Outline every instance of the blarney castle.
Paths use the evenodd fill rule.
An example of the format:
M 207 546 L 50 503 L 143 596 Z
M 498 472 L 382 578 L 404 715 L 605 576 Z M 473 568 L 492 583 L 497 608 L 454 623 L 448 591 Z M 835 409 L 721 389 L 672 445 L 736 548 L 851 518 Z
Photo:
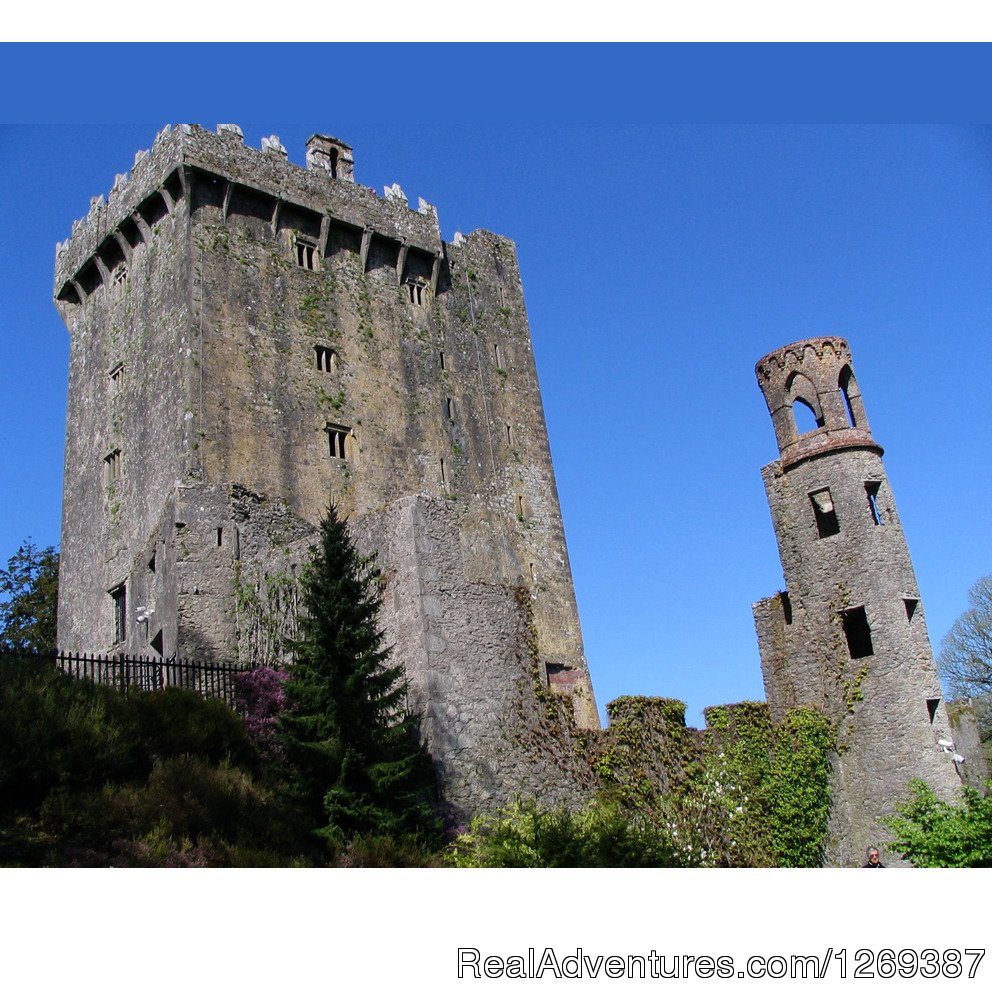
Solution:
M 529 792 L 553 804 L 589 794 L 595 777 L 574 746 L 545 727 L 549 699 L 576 733 L 596 736 L 598 716 L 583 647 L 516 255 L 512 241 L 481 230 L 443 242 L 435 208 L 423 200 L 414 208 L 396 184 L 379 195 L 355 182 L 352 148 L 335 138 L 315 134 L 307 143 L 305 168 L 294 165 L 276 136 L 249 149 L 237 125 L 221 125 L 215 133 L 186 125 L 164 129 L 56 250 L 55 298 L 71 337 L 58 637 L 62 650 L 233 659 L 248 665 L 281 657 L 295 614 L 296 579 L 329 501 L 334 503 L 363 549 L 376 552 L 383 575 L 383 620 L 451 807 L 465 815 Z M 776 352 L 758 365 L 783 457 L 765 471 L 789 591 L 755 607 L 766 688 L 772 711 L 807 702 L 841 714 L 855 740 L 836 760 L 835 858 L 847 861 L 915 774 L 929 779 L 944 795 L 958 787 L 954 761 L 937 742 L 950 735 L 909 558 L 842 340 L 819 339 Z M 811 406 L 821 426 L 800 438 L 790 417 L 798 400 Z

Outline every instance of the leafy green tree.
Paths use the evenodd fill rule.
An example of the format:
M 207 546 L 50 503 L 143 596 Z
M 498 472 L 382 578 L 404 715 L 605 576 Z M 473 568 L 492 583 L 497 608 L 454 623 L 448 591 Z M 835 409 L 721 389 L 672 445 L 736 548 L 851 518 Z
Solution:
M 897 808 L 897 815 L 885 819 L 896 838 L 889 846 L 918 867 L 992 867 L 992 792 L 984 796 L 977 790 L 965 787 L 961 803 L 952 804 L 938 798 L 924 781 L 915 780 L 910 783 L 911 799 Z M 986 787 L 992 791 L 992 780 Z
M 285 686 L 287 704 L 280 717 L 280 737 L 293 796 L 311 818 L 317 834 L 338 848 L 359 835 L 431 838 L 439 832 L 431 804 L 434 781 L 432 764 L 419 742 L 417 723 L 406 707 L 406 687 L 400 666 L 391 664 L 379 623 L 379 573 L 372 559 L 360 556 L 332 505 L 321 526 L 320 537 L 302 581 L 303 607 L 295 661 Z
M 56 649 L 58 573 L 59 555 L 53 547 L 38 549 L 29 538 L 8 561 L 6 568 L 0 569 L 0 650 L 48 652 Z

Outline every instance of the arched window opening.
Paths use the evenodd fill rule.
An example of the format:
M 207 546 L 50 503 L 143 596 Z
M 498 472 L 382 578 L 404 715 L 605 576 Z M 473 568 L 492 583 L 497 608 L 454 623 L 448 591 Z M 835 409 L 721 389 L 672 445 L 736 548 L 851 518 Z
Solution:
M 793 415 L 798 435 L 807 434 L 823 426 L 824 422 L 822 418 L 818 418 L 812 406 L 800 397 L 793 401 Z
M 838 384 L 844 400 L 846 414 L 851 427 L 859 427 L 863 423 L 864 413 L 859 390 L 850 366 L 845 365 L 839 376 Z

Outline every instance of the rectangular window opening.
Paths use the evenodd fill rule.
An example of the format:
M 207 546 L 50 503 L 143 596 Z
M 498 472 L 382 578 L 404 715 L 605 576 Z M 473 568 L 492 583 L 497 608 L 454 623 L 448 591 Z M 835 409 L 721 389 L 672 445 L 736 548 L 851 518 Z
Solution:
M 929 718 L 931 724 L 934 722 L 938 709 L 941 700 L 940 697 L 927 698 L 927 707 Z
M 328 435 L 330 456 L 335 459 L 342 460 L 347 460 L 348 454 L 348 438 L 351 432 L 349 428 L 338 425 L 328 424 L 325 429 Z
M 915 598 L 904 598 L 903 600 L 908 622 L 912 621 L 919 603 L 919 600 Z
M 447 420 L 454 421 L 455 417 L 455 406 L 453 398 L 446 398 L 445 403 L 445 415 Z
M 424 291 L 426 287 L 423 282 L 413 279 L 406 282 L 410 304 L 417 307 L 422 307 L 425 305 L 426 295 Z
M 148 562 L 148 570 L 151 574 L 156 572 L 156 554 L 153 552 Z
M 780 597 L 785 625 L 791 625 L 793 621 L 793 617 L 791 599 L 787 591 L 780 592 Z
M 446 479 L 445 462 L 442 457 L 440 460 L 440 480 L 443 487 L 446 487 L 447 484 Z
M 311 271 L 315 270 L 316 266 L 316 245 L 299 239 L 295 241 L 296 259 L 298 266 L 304 269 Z
M 444 352 L 443 350 L 439 352 L 440 369 L 445 372 L 445 359 Z
M 495 363 L 497 368 L 502 368 L 503 366 L 501 351 L 500 346 L 497 342 L 494 346 L 495 358 Z
M 112 602 L 114 626 L 114 644 L 126 642 L 127 628 L 126 585 L 123 583 L 109 591 Z
M 866 482 L 865 487 L 868 504 L 873 522 L 876 526 L 883 525 L 884 521 L 878 501 L 878 495 L 881 484 L 880 482 Z
M 121 453 L 120 449 L 116 449 L 104 458 L 105 470 L 105 483 L 108 485 L 115 483 L 121 478 Z
M 223 528 L 219 526 L 216 530 L 216 539 L 218 548 L 223 546 Z
M 836 510 L 829 489 L 824 489 L 810 494 L 810 498 L 813 508 L 819 538 L 824 538 L 838 534 L 840 529 Z
M 874 655 L 870 627 L 864 607 L 856 607 L 851 609 L 845 610 L 841 613 L 844 632 L 849 650 L 851 659 L 857 659 Z
M 316 367 L 320 371 L 329 373 L 335 371 L 336 361 L 336 353 L 331 347 L 322 345 L 315 345 Z

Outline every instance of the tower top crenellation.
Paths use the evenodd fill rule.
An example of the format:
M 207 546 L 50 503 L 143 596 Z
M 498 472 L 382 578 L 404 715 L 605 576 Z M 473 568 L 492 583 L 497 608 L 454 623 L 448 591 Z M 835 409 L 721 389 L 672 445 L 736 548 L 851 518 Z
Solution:
M 839 336 L 822 336 L 805 339 L 782 347 L 764 356 L 755 366 L 756 377 L 771 415 L 782 460 L 786 466 L 832 450 L 861 447 L 881 451 L 872 435 L 853 368 L 848 342 Z
M 377 195 L 373 190 L 355 183 L 353 149 L 346 143 L 331 135 L 315 134 L 307 140 L 305 168 L 289 161 L 287 152 L 277 134 L 263 138 L 259 150 L 245 145 L 242 129 L 236 124 L 219 124 L 215 133 L 193 124 L 166 125 L 156 136 L 150 149 L 137 151 L 131 170 L 117 174 L 109 194 L 94 197 L 87 215 L 73 223 L 70 237 L 56 245 L 56 297 L 80 272 L 105 241 L 181 167 L 193 167 L 233 183 L 243 183 L 277 198 L 320 212 L 333 205 L 346 221 L 352 212 L 359 226 L 371 225 L 384 236 L 403 241 L 434 254 L 440 251 L 440 233 L 436 208 L 422 199 L 414 209 L 403 196 Z

